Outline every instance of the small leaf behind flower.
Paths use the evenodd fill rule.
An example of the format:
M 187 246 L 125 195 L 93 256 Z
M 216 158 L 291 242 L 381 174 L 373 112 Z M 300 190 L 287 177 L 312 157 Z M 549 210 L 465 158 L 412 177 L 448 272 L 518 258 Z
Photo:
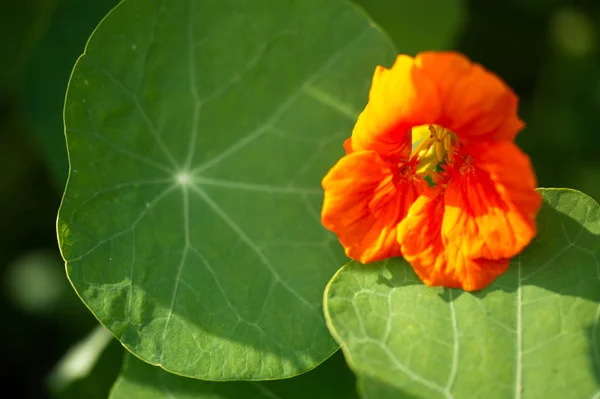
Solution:
M 289 379 L 278 381 L 250 382 L 216 382 L 202 381 L 183 377 L 166 372 L 160 368 L 151 366 L 128 354 L 125 358 L 124 365 L 120 376 L 113 387 L 109 399 L 173 399 L 326 399 L 338 398 L 345 399 L 358 399 L 355 389 L 355 378 L 346 365 L 341 353 L 337 353 L 315 369 L 303 375 Z

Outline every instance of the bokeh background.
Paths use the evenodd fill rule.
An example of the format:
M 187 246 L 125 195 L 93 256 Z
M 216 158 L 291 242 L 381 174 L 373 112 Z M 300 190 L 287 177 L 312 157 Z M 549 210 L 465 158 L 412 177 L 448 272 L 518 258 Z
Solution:
M 119 371 L 122 349 L 103 332 L 69 285 L 56 243 L 55 220 L 68 169 L 62 124 L 62 106 L 70 72 L 95 26 L 118 1 L 114 0 L 0 0 L 0 285 L 0 380 L 0 398 L 105 398 Z M 596 0 L 355 0 L 388 32 L 400 52 L 412 54 L 427 49 L 456 49 L 497 73 L 513 87 L 521 99 L 520 114 L 528 126 L 516 141 L 531 155 L 541 187 L 568 187 L 578 189 L 600 200 L 600 2 Z

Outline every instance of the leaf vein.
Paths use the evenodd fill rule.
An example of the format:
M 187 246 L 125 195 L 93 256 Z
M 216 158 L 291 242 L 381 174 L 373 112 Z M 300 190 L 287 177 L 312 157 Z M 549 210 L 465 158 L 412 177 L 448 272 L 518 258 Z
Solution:
M 332 66 L 339 60 L 346 50 L 356 43 L 371 27 L 367 27 L 346 45 L 337 51 L 314 73 L 304 80 L 305 81 L 273 112 L 266 122 L 258 127 L 224 151 L 213 158 L 193 169 L 192 174 L 199 174 L 218 164 L 225 159 L 229 157 L 259 138 L 269 131 L 279 119 L 294 103 L 305 92 L 305 88 L 310 85 L 319 78 Z
M 148 130 L 154 138 L 160 150 L 168 161 L 169 161 L 173 168 L 178 169 L 178 163 L 169 149 L 166 145 L 153 122 L 150 118 L 146 110 L 139 100 L 138 95 L 133 92 L 128 88 L 114 75 L 107 69 L 87 54 L 84 56 L 89 61 L 118 88 L 130 99 L 141 117 Z

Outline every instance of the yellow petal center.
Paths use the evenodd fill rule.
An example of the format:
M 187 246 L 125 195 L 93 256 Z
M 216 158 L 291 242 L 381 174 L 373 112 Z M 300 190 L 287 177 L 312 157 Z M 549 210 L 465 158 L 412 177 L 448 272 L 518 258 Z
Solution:
M 428 174 L 436 171 L 439 164 L 451 160 L 452 155 L 456 150 L 458 146 L 458 141 L 455 134 L 442 126 L 429 124 L 431 125 L 423 125 L 412 128 L 412 144 L 411 159 L 418 157 L 418 162 L 417 173 L 422 174 Z

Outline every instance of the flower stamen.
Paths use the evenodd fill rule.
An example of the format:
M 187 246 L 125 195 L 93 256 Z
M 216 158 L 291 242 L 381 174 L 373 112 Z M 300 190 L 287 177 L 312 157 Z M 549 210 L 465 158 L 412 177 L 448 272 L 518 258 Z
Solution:
M 424 175 L 435 173 L 439 164 L 452 161 L 453 154 L 456 150 L 458 143 L 453 132 L 441 126 L 431 124 L 416 127 L 412 129 L 413 150 L 411 152 L 411 160 L 413 160 L 418 164 L 417 173 Z

